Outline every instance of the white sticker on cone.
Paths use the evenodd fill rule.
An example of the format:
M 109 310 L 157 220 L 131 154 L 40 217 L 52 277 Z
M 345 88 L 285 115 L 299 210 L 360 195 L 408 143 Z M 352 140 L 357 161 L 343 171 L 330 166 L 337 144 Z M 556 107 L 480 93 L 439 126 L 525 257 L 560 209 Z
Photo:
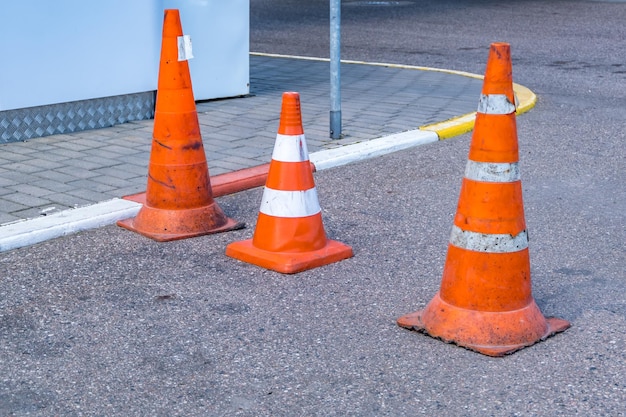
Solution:
M 177 37 L 178 45 L 178 61 L 185 61 L 193 58 L 192 47 L 191 39 L 189 35 L 185 35 Z

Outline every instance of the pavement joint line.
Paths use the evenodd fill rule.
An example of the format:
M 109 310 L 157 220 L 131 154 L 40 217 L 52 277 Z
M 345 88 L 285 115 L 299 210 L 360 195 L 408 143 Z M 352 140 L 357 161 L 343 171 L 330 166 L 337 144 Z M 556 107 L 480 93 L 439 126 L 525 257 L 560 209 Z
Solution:
M 392 68 L 439 72 L 463 76 L 471 78 L 484 79 L 483 75 L 476 74 L 468 72 L 453 70 L 410 65 L 375 62 L 370 62 L 354 60 L 341 60 L 340 62 L 344 64 L 348 64 L 365 65 Z M 293 55 L 272 54 L 256 52 L 251 52 L 250 55 L 256 56 L 280 58 L 295 59 L 326 62 L 330 62 L 329 58 L 312 57 Z
M 112 224 L 119 220 L 134 217 L 143 204 L 119 198 L 114 199 L 86 206 L 66 210 L 47 216 L 0 224 L 0 252 L 16 249 L 85 230 L 97 228 Z M 317 170 L 323 170 L 367 159 L 460 135 L 472 131 L 475 119 L 476 111 L 440 122 L 422 126 L 417 129 L 393 134 L 374 139 L 310 153 L 309 158 Z M 427 71 L 433 71 L 480 79 L 484 76 L 466 72 L 417 66 L 341 60 L 342 63 Z M 515 83 L 513 85 L 517 103 L 517 114 L 525 113 L 535 106 L 537 97 L 530 89 Z M 257 53 L 251 51 L 251 55 L 319 61 L 331 61 L 326 58 Z M 258 167 L 240 169 L 242 174 Z

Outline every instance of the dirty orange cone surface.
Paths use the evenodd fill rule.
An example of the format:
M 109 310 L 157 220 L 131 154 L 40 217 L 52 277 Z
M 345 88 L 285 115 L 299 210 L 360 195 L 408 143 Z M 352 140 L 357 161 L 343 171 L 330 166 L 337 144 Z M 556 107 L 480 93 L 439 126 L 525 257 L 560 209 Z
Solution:
M 127 199 L 143 202 L 142 207 L 135 218 L 119 221 L 118 225 L 158 241 L 175 240 L 235 229 L 243 226 L 226 216 L 217 203 L 213 200 L 208 168 L 200 131 L 187 59 L 191 57 L 189 38 L 182 35 L 182 29 L 178 10 L 165 10 L 161 54 L 152 143 L 148 172 L 148 178 L 145 196 L 132 196 Z
M 226 247 L 226 255 L 256 265 L 283 273 L 296 273 L 352 257 L 352 248 L 340 242 L 327 239 L 322 222 L 321 210 L 314 182 L 302 125 L 299 94 L 294 92 L 285 92 L 283 96 L 280 123 L 255 231 L 252 239 L 231 243 Z
M 528 239 L 524 215 L 521 183 L 518 164 L 518 149 L 510 48 L 508 44 L 496 43 L 491 46 L 464 178 L 462 184 L 457 210 L 451 235 L 440 290 L 423 310 L 398 318 L 398 324 L 403 327 L 424 332 L 432 336 L 490 356 L 502 356 L 533 344 L 569 327 L 569 323 L 564 320 L 544 317 L 532 297 Z

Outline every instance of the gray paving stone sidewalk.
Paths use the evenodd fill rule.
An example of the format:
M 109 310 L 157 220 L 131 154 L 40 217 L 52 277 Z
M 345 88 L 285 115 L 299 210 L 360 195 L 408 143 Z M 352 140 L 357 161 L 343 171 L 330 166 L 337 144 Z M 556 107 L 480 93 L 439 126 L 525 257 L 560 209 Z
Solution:
M 482 80 L 451 73 L 361 64 L 341 64 L 343 139 L 335 140 L 329 139 L 329 63 L 324 61 L 251 55 L 250 67 L 251 95 L 247 97 L 198 102 L 197 109 L 211 176 L 270 162 L 279 120 L 282 91 L 296 91 L 300 93 L 304 128 L 310 152 L 369 140 L 435 123 L 475 111 L 482 84 Z M 139 192 L 145 189 L 153 120 L 123 123 L 113 127 L 33 139 L 23 142 L 0 144 L 0 224 L 32 218 Z

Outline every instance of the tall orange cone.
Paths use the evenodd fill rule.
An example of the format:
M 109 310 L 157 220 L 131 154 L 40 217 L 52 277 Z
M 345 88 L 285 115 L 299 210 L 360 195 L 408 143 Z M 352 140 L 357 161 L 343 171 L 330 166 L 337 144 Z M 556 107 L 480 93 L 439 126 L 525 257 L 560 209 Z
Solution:
M 299 93 L 286 91 L 283 95 L 280 123 L 255 231 L 252 239 L 231 243 L 226 247 L 226 255 L 240 260 L 283 273 L 294 273 L 335 262 L 351 257 L 353 253 L 351 247 L 336 241 L 327 239 L 323 226 L 321 213 L 302 126 Z
M 532 297 L 528 244 L 518 163 L 518 150 L 510 46 L 504 43 L 495 43 L 491 46 L 464 178 L 462 184 L 457 211 L 450 239 L 440 290 L 423 310 L 398 318 L 398 324 L 403 327 L 416 330 L 490 356 L 502 356 L 531 345 L 569 327 L 569 322 L 560 319 L 544 317 Z
M 208 168 L 200 131 L 187 59 L 190 54 L 188 38 L 182 35 L 182 29 L 178 10 L 165 10 L 152 146 L 150 157 L 145 202 L 135 218 L 119 221 L 118 225 L 158 241 L 175 240 L 236 229 L 244 226 L 226 216 L 213 198 Z

